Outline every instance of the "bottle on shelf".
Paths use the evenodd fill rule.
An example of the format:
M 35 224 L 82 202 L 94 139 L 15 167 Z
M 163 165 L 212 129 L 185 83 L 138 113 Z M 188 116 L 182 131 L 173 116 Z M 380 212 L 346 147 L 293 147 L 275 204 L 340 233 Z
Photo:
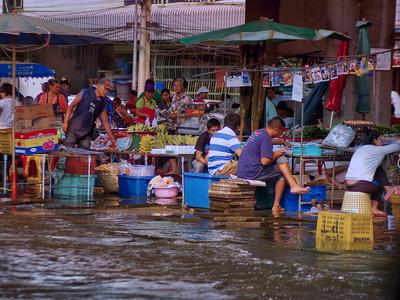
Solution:
M 152 127 L 157 127 L 157 120 L 155 117 L 152 122 Z
M 149 118 L 146 118 L 145 123 L 146 126 L 150 127 L 150 122 Z

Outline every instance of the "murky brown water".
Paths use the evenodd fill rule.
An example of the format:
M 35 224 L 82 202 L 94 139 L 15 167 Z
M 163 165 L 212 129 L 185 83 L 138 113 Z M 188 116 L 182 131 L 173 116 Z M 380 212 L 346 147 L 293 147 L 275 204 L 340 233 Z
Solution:
M 25 205 L 14 209 L 0 207 L 0 299 L 7 299 L 398 299 L 395 289 L 399 284 L 399 249 L 395 242 L 374 243 L 373 251 L 317 251 L 315 247 L 315 223 L 272 223 L 270 227 L 233 229 L 227 229 L 220 224 L 203 221 L 199 223 L 183 223 L 151 220 L 151 213 L 165 214 L 174 213 L 168 210 L 121 208 L 101 208 L 73 209 L 61 208 L 63 203 L 55 201 L 52 205 L 41 206 Z

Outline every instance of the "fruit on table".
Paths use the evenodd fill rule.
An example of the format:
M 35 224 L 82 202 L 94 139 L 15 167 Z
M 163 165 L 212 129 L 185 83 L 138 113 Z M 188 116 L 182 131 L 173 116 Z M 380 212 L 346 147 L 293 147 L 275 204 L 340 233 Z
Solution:
M 150 135 L 145 135 L 145 137 L 144 135 L 139 143 L 139 153 L 142 154 L 149 154 L 154 147 L 155 138 Z

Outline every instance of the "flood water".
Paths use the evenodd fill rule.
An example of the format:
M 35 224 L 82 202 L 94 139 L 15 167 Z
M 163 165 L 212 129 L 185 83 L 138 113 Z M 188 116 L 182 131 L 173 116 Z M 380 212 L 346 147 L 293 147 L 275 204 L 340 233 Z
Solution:
M 315 236 L 316 223 L 302 223 L 291 220 L 267 222 L 268 226 L 253 228 L 231 228 L 204 218 L 199 222 L 180 222 L 180 210 L 155 207 L 136 208 L 132 205 L 115 206 L 115 201 L 104 205 L 100 202 L 72 201 L 73 207 L 78 204 L 79 208 L 68 207 L 68 200 L 56 201 L 42 205 L 0 206 L 0 299 L 7 299 L 333 299 L 399 299 L 399 248 L 395 241 L 389 240 L 375 243 L 370 249 L 341 250 L 339 245 L 316 249 Z M 268 212 L 258 212 L 269 218 Z

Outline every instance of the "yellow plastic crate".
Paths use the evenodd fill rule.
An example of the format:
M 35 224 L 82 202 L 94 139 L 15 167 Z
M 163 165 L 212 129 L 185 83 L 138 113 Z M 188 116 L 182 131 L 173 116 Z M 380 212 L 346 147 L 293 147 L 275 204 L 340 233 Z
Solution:
M 12 130 L 10 129 L 1 129 L 0 132 L 0 153 L 10 154 L 11 153 L 12 135 L 11 136 Z
M 316 240 L 339 242 L 355 243 L 373 243 L 373 226 L 372 215 L 353 213 L 349 213 L 337 211 L 323 211 L 318 213 L 318 219 L 316 233 Z

